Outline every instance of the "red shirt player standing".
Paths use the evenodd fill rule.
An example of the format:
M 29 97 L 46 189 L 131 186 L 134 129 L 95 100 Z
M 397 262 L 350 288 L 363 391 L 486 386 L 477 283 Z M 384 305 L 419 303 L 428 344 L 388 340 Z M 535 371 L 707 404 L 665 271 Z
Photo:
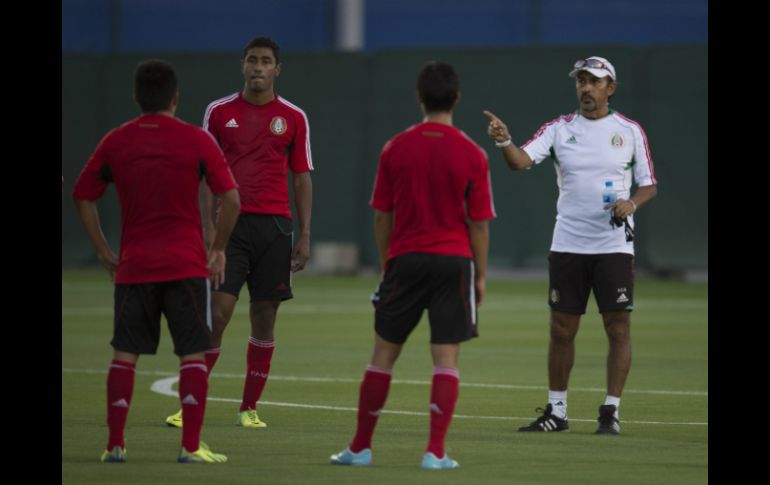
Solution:
M 139 63 L 135 74 L 134 95 L 143 115 L 112 130 L 101 140 L 76 182 L 73 193 L 78 214 L 101 262 L 115 281 L 114 357 L 109 370 L 107 383 L 109 436 L 107 447 L 101 458 L 103 462 L 125 462 L 124 429 L 133 392 L 135 366 L 140 354 L 155 354 L 159 342 L 161 313 L 165 315 L 174 343 L 174 351 L 180 358 L 179 393 L 186 425 L 182 433 L 182 447 L 178 462 L 223 463 L 227 458 L 211 451 L 199 442 L 209 382 L 203 353 L 212 348 L 208 276 L 212 276 L 216 289 L 225 274 L 225 245 L 238 216 L 239 200 L 236 184 L 220 150 L 208 133 L 173 117 L 178 104 L 177 79 L 173 66 L 159 59 Z M 121 207 L 121 238 L 119 259 L 112 251 L 102 232 L 95 201 L 101 198 L 110 181 L 115 184 Z M 201 178 L 222 199 L 222 209 L 208 256 L 204 244 L 198 195 Z
M 236 421 L 236 425 L 251 428 L 263 428 L 267 426 L 257 415 L 256 406 L 268 377 L 274 346 L 274 329 L 277 310 L 281 301 L 292 298 L 291 273 L 303 269 L 309 257 L 312 186 L 310 172 L 313 168 L 307 116 L 301 109 L 274 93 L 273 85 L 281 70 L 278 45 L 271 39 L 258 36 L 244 47 L 241 68 L 245 83 L 242 91 L 212 102 L 206 110 L 203 127 L 211 133 L 220 145 L 238 183 L 241 199 L 241 213 L 227 248 L 227 267 L 225 281 L 212 295 L 214 326 L 212 341 L 215 349 L 205 354 L 210 373 L 218 357 L 223 333 L 230 320 L 243 285 L 247 282 L 249 291 L 251 330 L 247 353 L 247 368 L 242 401 Z M 291 170 L 299 232 L 298 239 L 293 243 L 291 212 L 289 202 L 288 175 Z M 165 420 L 171 426 L 182 427 L 181 415 L 176 413 Z
M 348 448 L 331 456 L 331 464 L 367 466 L 372 462 L 371 440 L 379 413 L 386 401 L 393 367 L 407 338 L 418 323 L 424 310 L 428 309 L 431 331 L 431 352 L 434 364 L 430 403 L 430 438 L 421 464 L 424 469 L 456 468 L 460 465 L 445 454 L 444 443 L 458 395 L 459 375 L 457 364 L 460 343 L 478 335 L 476 307 L 483 297 L 488 254 L 488 220 L 495 217 L 489 178 L 489 165 L 485 152 L 462 132 L 452 126 L 452 110 L 459 97 L 459 78 L 449 64 L 432 62 L 424 66 L 419 75 L 417 85 L 418 99 L 425 118 L 423 123 L 413 126 L 388 141 L 381 153 L 371 204 L 375 211 L 375 234 L 384 276 L 372 300 L 375 307 L 375 341 L 374 352 L 361 384 L 356 433 Z

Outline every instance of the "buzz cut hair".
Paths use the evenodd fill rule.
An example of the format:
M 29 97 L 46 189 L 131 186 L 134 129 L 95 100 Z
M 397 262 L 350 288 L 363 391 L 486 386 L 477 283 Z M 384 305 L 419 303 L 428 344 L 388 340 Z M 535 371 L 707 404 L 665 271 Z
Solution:
M 459 96 L 459 78 L 455 70 L 450 64 L 442 62 L 432 61 L 423 66 L 418 76 L 417 83 L 417 88 L 418 94 L 424 105 L 427 113 L 440 112 L 448 112 L 452 110 Z
M 143 113 L 155 113 L 168 110 L 174 97 L 177 93 L 178 85 L 177 75 L 173 66 L 164 60 L 156 59 L 149 59 L 139 63 L 135 71 L 134 88 L 134 96 Z
M 245 59 L 247 55 L 249 50 L 256 47 L 261 47 L 270 48 L 273 52 L 276 62 L 276 64 L 280 64 L 279 49 L 280 51 L 278 44 L 274 40 L 269 37 L 256 37 L 246 44 L 243 50 L 243 54 L 242 59 Z

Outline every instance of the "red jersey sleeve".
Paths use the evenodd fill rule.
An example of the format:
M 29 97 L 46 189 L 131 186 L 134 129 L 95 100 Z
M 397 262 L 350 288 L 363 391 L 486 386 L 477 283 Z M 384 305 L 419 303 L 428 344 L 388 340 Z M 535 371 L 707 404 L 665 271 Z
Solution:
M 211 134 L 202 130 L 201 135 L 201 151 L 204 156 L 203 161 L 206 167 L 206 180 L 208 185 L 214 194 L 220 194 L 238 187 L 231 170 L 220 148 Z
M 289 166 L 293 173 L 301 173 L 311 171 L 314 169 L 312 161 L 312 156 L 310 142 L 310 132 L 308 119 L 304 112 L 300 110 L 296 112 L 295 119 L 297 126 L 297 130 L 289 152 Z
M 371 207 L 382 212 L 392 212 L 394 203 L 393 200 L 393 189 L 388 170 L 388 161 L 390 157 L 390 153 L 392 144 L 392 140 L 387 142 L 382 151 L 379 162 L 372 195 L 370 202 Z
M 74 185 L 72 194 L 75 199 L 94 201 L 102 197 L 106 189 L 110 179 L 109 174 L 109 167 L 107 164 L 107 147 L 113 130 L 108 133 L 99 143 L 84 167 Z
M 217 130 L 218 123 L 216 121 L 217 117 L 217 113 L 214 109 L 214 103 L 211 103 L 207 108 L 204 117 L 202 127 L 203 129 L 211 134 L 218 145 L 219 143 L 219 134 Z
M 467 197 L 468 205 L 468 215 L 471 220 L 480 221 L 491 219 L 496 217 L 492 195 L 491 184 L 491 179 L 488 160 L 485 154 L 479 150 L 478 155 L 478 164 L 471 184 L 469 193 Z

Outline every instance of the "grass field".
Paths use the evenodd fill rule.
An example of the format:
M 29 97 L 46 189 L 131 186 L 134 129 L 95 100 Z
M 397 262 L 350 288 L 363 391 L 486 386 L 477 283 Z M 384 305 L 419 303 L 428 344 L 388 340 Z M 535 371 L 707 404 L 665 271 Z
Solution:
M 447 438 L 447 450 L 463 467 L 452 471 L 426 471 L 418 468 L 427 441 L 429 384 L 432 372 L 426 319 L 411 336 L 394 371 L 391 391 L 373 440 L 374 466 L 363 469 L 328 465 L 328 457 L 346 446 L 354 433 L 359 381 L 371 352 L 373 313 L 368 298 L 376 283 L 373 277 L 334 278 L 299 274 L 294 277 L 295 298 L 281 306 L 276 331 L 277 344 L 270 377 L 258 412 L 269 428 L 254 431 L 233 426 L 241 394 L 248 332 L 247 298 L 243 298 L 224 338 L 222 354 L 211 377 L 203 438 L 215 450 L 229 455 L 227 465 L 181 465 L 176 463 L 181 431 L 164 426 L 164 417 L 180 409 L 175 387 L 178 364 L 167 328 L 163 328 L 158 355 L 140 358 L 126 434 L 128 457 L 127 464 L 103 464 L 98 461 L 107 439 L 105 392 L 106 370 L 111 358 L 112 287 L 104 271 L 62 272 L 62 483 L 189 484 L 419 483 L 614 484 L 700 484 L 708 482 L 708 285 L 646 280 L 637 281 L 632 329 L 633 363 L 621 404 L 621 436 L 594 436 L 598 407 L 604 400 L 606 340 L 593 299 L 581 325 L 569 396 L 570 433 L 524 434 L 514 430 L 535 418 L 534 408 L 547 402 L 546 357 L 548 340 L 546 282 L 491 280 L 479 314 L 481 337 L 463 345 L 460 356 L 461 388 L 454 419 Z

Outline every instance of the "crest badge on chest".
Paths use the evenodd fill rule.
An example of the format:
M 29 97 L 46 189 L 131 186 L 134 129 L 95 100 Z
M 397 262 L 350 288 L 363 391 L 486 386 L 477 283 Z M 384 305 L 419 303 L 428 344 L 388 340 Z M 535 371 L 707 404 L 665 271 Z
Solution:
M 277 116 L 271 120 L 270 125 L 270 130 L 276 135 L 281 135 L 287 131 L 287 125 L 286 121 L 283 117 Z

